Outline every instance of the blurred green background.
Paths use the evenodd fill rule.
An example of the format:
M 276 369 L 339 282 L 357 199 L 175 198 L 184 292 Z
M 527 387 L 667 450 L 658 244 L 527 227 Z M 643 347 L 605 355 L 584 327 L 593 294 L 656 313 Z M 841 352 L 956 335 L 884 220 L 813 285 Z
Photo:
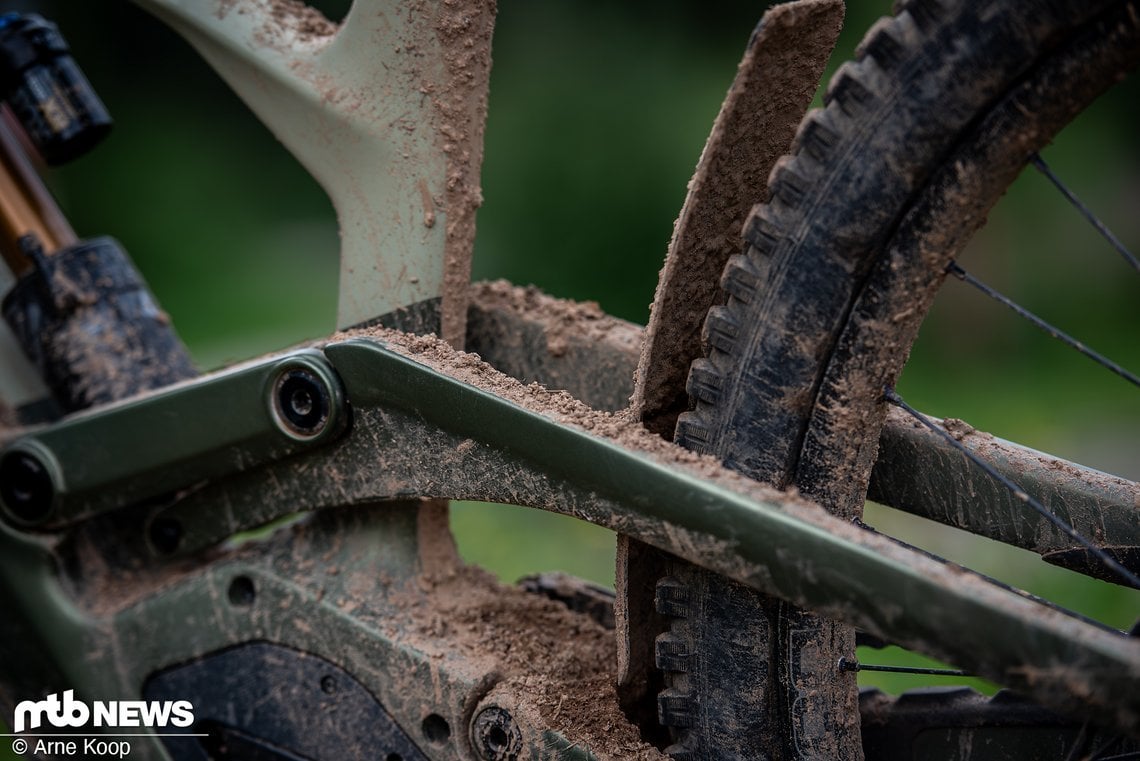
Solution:
M 763 3 L 587 0 L 500 0 L 474 276 L 535 284 L 558 296 L 596 301 L 611 314 L 644 324 L 668 240 L 699 152 Z M 124 241 L 200 363 L 209 368 L 326 334 L 334 328 L 337 273 L 335 219 L 321 191 L 179 39 L 125 2 L 33 4 L 59 21 L 78 58 L 118 121 L 104 147 L 52 175 L 53 185 L 81 235 L 112 234 Z M 1061 348 L 981 297 L 951 282 L 923 332 L 900 389 L 910 401 L 931 414 L 961 417 L 984 430 L 1124 475 L 1140 479 L 1140 395 L 1125 383 Z M 1135 370 L 1140 368 L 1140 279 L 1073 213 L 1040 176 L 1026 176 L 1010 193 L 964 262 L 993 284 Z M 463 554 L 511 580 L 527 572 L 558 568 L 612 585 L 614 537 L 601 529 L 532 511 L 495 506 L 456 505 L 454 522 Z M 1085 114 L 1045 155 L 1135 251 L 1140 248 L 1140 154 L 1136 141 L 1140 92 L 1132 81 Z M 940 552 L 1124 627 L 1140 613 L 1140 597 L 1116 591 L 1095 590 L 1020 554 L 923 526 L 888 511 L 872 510 L 869 522 L 923 541 Z M 885 3 L 850 3 L 845 33 L 832 64 L 850 57 L 865 28 L 890 7 Z M 317 3 L 335 19 L 348 3 Z

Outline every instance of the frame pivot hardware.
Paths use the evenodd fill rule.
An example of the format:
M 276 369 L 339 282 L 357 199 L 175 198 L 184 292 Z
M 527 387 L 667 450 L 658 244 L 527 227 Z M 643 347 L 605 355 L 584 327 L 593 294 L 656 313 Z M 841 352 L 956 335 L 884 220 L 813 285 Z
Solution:
M 0 516 L 21 527 L 57 528 L 108 510 L 183 490 L 196 484 L 264 464 L 328 442 L 344 431 L 349 421 L 346 396 L 340 378 L 320 352 L 305 350 L 285 356 L 250 364 L 172 388 L 80 414 L 12 441 L 0 453 Z
M 159 555 L 193 553 L 292 513 L 360 506 L 422 498 L 444 498 L 519 504 L 569 515 L 620 532 L 764 591 L 1027 693 L 1047 706 L 1131 728 L 1140 723 L 1140 697 L 1135 688 L 1140 671 L 1140 641 L 1071 615 L 828 514 L 823 509 L 752 482 L 733 472 L 662 457 L 634 442 L 609 439 L 572 426 L 495 393 L 493 384 L 476 386 L 420 363 L 374 337 L 358 337 L 329 344 L 323 351 L 339 372 L 353 404 L 353 430 L 335 446 L 314 450 L 292 462 L 277 462 L 210 484 L 153 514 L 153 519 L 182 532 L 174 550 Z M 133 527 L 117 523 L 117 514 L 106 525 L 88 524 L 91 531 L 120 531 L 126 547 Z M 1061 664 L 1080 664 L 1082 699 L 1073 703 L 1067 681 L 1075 671 Z M 138 556 L 154 551 L 136 545 Z

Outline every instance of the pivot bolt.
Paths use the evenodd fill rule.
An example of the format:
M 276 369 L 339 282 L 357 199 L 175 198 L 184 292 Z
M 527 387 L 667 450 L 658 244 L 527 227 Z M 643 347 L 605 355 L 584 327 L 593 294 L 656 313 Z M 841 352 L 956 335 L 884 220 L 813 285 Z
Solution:
M 0 461 L 0 501 L 11 516 L 24 525 L 35 525 L 41 523 L 49 517 L 54 507 L 55 488 L 48 468 L 37 456 L 25 451 L 13 451 L 4 455 Z
M 515 761 L 519 758 L 522 747 L 521 733 L 511 714 L 505 709 L 496 706 L 492 706 L 479 711 L 472 723 L 472 741 L 478 756 L 482 761 Z
M 284 431 L 296 437 L 311 438 L 320 434 L 329 424 L 332 411 L 332 395 L 326 383 L 313 372 L 305 368 L 295 367 L 282 372 L 274 384 L 273 401 L 275 417 Z

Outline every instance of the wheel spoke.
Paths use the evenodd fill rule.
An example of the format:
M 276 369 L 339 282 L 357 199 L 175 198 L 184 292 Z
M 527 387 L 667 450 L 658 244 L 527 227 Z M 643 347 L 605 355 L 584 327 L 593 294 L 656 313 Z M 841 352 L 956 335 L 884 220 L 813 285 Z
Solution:
M 1051 181 L 1058 190 L 1121 255 L 1132 268 L 1140 273 L 1140 261 L 1124 244 L 1064 183 L 1052 170 L 1039 154 L 1034 153 L 1030 158 L 1030 163 L 1040 172 Z
M 1098 560 L 1105 568 L 1110 569 L 1119 577 L 1135 588 L 1140 588 L 1140 578 L 1122 565 L 1104 550 L 1075 530 L 1072 525 L 1049 510 L 1012 480 L 1000 472 L 960 442 L 949 432 L 920 413 L 908 404 L 892 388 L 886 388 L 885 393 L 885 400 L 905 411 L 918 422 L 938 435 L 950 446 L 965 456 L 991 478 L 1001 483 L 1015 499 L 1032 509 L 1048 522 L 1082 546 Z
M 890 409 L 880 438 L 878 459 L 874 468 L 868 496 L 874 502 L 1037 553 L 1051 563 L 1087 574 L 1100 570 L 1083 549 L 1075 548 L 1072 540 L 1025 510 L 1003 485 L 975 467 L 928 426 L 916 426 L 910 416 L 900 409 Z M 988 464 L 1087 536 L 1095 536 L 1097 544 L 1134 569 L 1140 552 L 1140 514 L 1136 509 L 1140 484 L 1003 440 L 959 421 L 928 418 L 938 426 L 949 428 L 957 441 L 985 459 Z
M 858 672 L 863 671 L 889 673 L 898 673 L 933 676 L 968 677 L 972 675 L 965 671 L 957 669 L 931 668 L 868 664 L 864 664 L 854 659 L 841 658 L 838 665 L 840 671 L 847 671 Z
M 1054 338 L 1113 372 L 1135 386 L 1140 387 L 1140 377 L 1131 372 L 1050 324 L 964 270 L 957 262 L 951 261 L 947 268 L 948 273 L 969 284 L 988 296 L 1009 308 Z

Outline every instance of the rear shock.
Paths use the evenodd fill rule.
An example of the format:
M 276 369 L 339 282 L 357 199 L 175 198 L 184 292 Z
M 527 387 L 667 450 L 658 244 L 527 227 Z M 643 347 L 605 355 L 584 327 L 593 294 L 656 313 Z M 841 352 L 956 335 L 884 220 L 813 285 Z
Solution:
M 6 14 L 0 17 L 0 230 L 0 255 L 17 281 L 2 303 L 3 317 L 50 390 L 57 410 L 64 413 L 117 400 L 197 375 L 187 351 L 122 247 L 109 236 L 80 241 L 35 169 L 36 157 L 50 165 L 64 164 L 88 152 L 106 136 L 113 124 L 107 110 L 74 60 L 57 26 L 34 14 Z M 23 413 L 23 419 L 45 414 L 42 410 Z

